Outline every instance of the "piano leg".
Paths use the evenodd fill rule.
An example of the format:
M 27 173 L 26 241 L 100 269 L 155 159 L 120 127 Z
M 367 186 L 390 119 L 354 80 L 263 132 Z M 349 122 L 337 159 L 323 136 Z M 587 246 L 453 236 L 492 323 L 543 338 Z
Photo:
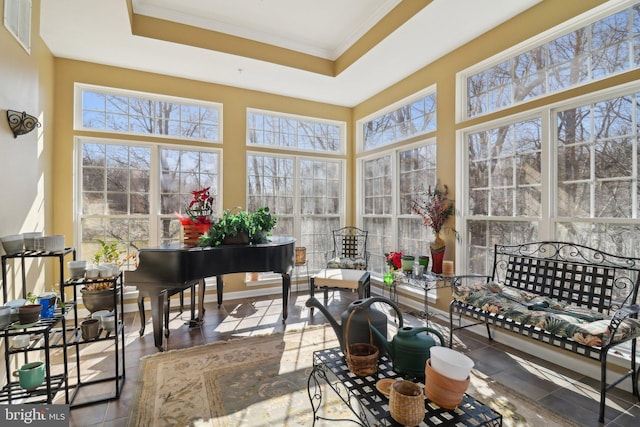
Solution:
M 144 297 L 140 292 L 137 300 L 139 311 L 141 326 L 140 325 L 139 335 L 142 337 L 144 334 L 145 329 L 146 321 L 144 306 Z
M 283 306 L 282 319 L 282 323 L 286 323 L 285 322 L 288 316 L 288 303 L 290 291 L 290 275 L 286 273 L 282 273 L 282 288 Z
M 154 342 L 159 351 L 163 351 L 163 340 L 164 300 L 166 298 L 166 294 L 161 288 L 151 287 L 143 292 L 149 297 L 151 305 L 151 313 L 153 329 Z
M 218 308 L 222 307 L 221 306 L 223 301 L 223 275 L 219 275 L 215 277 L 217 278 L 216 279 L 217 298 Z
M 198 281 L 198 317 L 195 316 L 195 292 L 196 284 L 192 282 L 191 289 L 190 297 L 191 307 L 191 318 L 188 324 L 190 328 L 193 327 L 199 327 L 203 323 L 204 315 L 204 304 L 205 282 L 203 278 Z
M 199 295 L 199 303 L 198 307 L 199 319 L 202 323 L 204 320 L 204 316 L 205 310 L 204 305 L 205 293 L 206 289 L 205 278 L 200 281 L 198 297 Z

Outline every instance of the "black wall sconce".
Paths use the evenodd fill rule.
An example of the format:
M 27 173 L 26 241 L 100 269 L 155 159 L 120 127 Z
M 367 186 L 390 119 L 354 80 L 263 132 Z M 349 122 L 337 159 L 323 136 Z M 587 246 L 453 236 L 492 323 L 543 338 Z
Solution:
M 12 110 L 7 110 L 7 116 L 10 127 L 16 139 L 18 135 L 23 135 L 28 133 L 37 127 L 42 126 L 36 118 L 24 112 L 20 112 Z

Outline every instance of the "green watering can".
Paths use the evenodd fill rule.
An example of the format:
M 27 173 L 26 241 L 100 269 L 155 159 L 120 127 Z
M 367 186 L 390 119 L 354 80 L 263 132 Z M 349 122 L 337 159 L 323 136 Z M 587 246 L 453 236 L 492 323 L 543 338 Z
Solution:
M 430 348 L 439 344 L 435 340 L 429 333 L 434 335 L 439 338 L 441 346 L 445 346 L 445 341 L 443 335 L 435 329 L 428 327 L 418 327 L 418 328 L 407 326 L 399 328 L 396 335 L 391 342 L 387 342 L 385 337 L 378 331 L 374 325 L 371 325 L 371 330 L 378 339 L 376 341 L 381 343 L 392 361 L 394 370 L 401 375 L 414 377 L 423 380 L 425 376 L 425 368 L 426 362 L 430 357 Z

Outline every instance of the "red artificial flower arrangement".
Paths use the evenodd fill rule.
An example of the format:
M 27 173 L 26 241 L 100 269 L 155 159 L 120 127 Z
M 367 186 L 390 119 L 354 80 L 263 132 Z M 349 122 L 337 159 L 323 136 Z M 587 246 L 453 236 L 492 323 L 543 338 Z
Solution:
M 387 254 L 385 254 L 387 263 L 391 269 L 400 269 L 402 266 L 402 259 L 403 253 L 394 251 Z
M 207 187 L 202 189 L 192 191 L 193 198 L 186 207 L 187 216 L 185 216 L 178 214 L 177 215 L 183 225 L 194 224 L 211 224 L 213 219 L 213 206 L 214 200 L 209 191 L 211 187 Z

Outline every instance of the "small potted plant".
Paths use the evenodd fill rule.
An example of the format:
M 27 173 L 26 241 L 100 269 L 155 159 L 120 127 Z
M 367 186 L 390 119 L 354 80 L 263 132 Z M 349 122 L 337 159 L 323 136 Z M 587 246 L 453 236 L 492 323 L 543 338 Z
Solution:
M 114 310 L 114 305 L 113 291 L 114 281 L 105 279 L 112 279 L 118 275 L 121 266 L 131 259 L 135 259 L 137 255 L 133 253 L 125 255 L 126 251 L 118 249 L 118 241 L 108 242 L 101 239 L 97 239 L 100 246 L 91 259 L 94 264 L 98 266 L 100 278 L 94 283 L 86 283 L 80 290 L 82 297 L 84 306 L 92 313 L 99 310 Z M 98 280 L 101 278 L 106 280 Z
M 251 222 L 250 239 L 252 243 L 264 243 L 268 241 L 267 237 L 271 230 L 275 227 L 277 220 L 275 216 L 270 213 L 269 207 L 265 206 L 259 208 L 251 214 Z
M 207 232 L 211 226 L 213 221 L 214 205 L 214 200 L 210 193 L 210 187 L 206 187 L 201 189 L 192 191 L 192 198 L 188 203 L 185 209 L 187 216 L 176 213 L 182 225 L 184 234 L 184 243 L 188 245 L 194 245 L 198 243 L 201 236 Z
M 264 243 L 268 241 L 267 236 L 276 224 L 277 220 L 270 212 L 269 207 L 261 207 L 252 213 L 238 208 L 225 210 L 220 218 L 214 221 L 207 233 L 200 238 L 199 246 L 217 246 L 223 244 L 253 244 Z

